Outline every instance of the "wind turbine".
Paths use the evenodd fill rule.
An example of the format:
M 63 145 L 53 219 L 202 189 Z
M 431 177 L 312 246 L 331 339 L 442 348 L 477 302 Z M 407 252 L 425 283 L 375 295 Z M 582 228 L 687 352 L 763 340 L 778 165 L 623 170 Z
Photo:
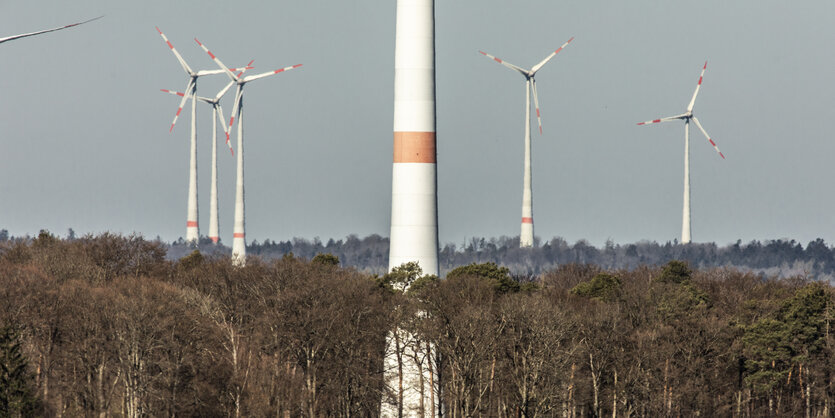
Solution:
M 529 70 L 522 68 L 482 51 L 480 53 L 509 68 L 518 72 L 526 78 L 525 133 L 525 147 L 524 168 L 523 189 L 522 218 L 520 240 L 520 247 L 532 247 L 534 242 L 532 206 L 531 140 L 530 133 L 530 121 L 531 91 L 533 95 L 540 135 L 542 135 L 542 125 L 535 79 L 535 75 L 542 67 L 571 42 L 573 37 Z
M 210 202 L 210 214 L 209 237 L 216 245 L 219 241 L 219 227 L 217 181 L 217 122 L 220 121 L 223 130 L 227 135 L 226 143 L 234 156 L 234 152 L 228 137 L 228 130 L 224 119 L 223 112 L 220 100 L 235 83 L 230 81 L 214 98 L 208 98 L 197 96 L 197 99 L 212 106 L 213 113 L 212 118 L 213 123 L 212 132 L 212 152 L 211 175 Z M 184 97 L 185 93 L 162 89 L 161 91 L 182 97 Z M 246 68 L 239 72 L 238 76 L 242 75 L 245 70 L 251 66 L 253 61 L 250 61 Z
M 21 38 L 37 35 L 69 28 L 80 25 L 102 18 L 104 16 L 98 16 L 98 17 L 81 22 L 71 24 L 59 27 L 28 33 L 21 34 L 0 38 L 0 44 L 9 41 Z
M 225 73 L 237 84 L 235 100 L 229 125 L 230 132 L 236 119 L 238 120 L 237 143 L 238 152 L 237 157 L 236 195 L 232 253 L 233 264 L 240 266 L 245 265 L 246 258 L 245 237 L 244 175 L 243 125 L 242 120 L 243 110 L 243 88 L 249 82 L 300 67 L 302 63 L 296 65 L 245 77 L 238 77 L 224 65 L 208 48 L 195 38 L 196 42 Z M 227 131 L 227 140 L 230 135 Z
M 199 240 L 197 182 L 197 158 L 196 135 L 196 101 L 192 100 L 191 117 L 190 158 L 189 181 L 187 212 L 187 220 L 186 241 L 196 244 Z M 185 103 L 191 97 L 196 96 L 197 88 L 197 79 L 202 76 L 222 73 L 224 70 L 193 71 L 191 68 L 160 29 L 156 27 L 157 30 L 179 62 L 183 69 L 189 77 L 189 80 L 174 118 L 168 132 L 172 132 Z M 240 69 L 232 69 L 232 71 L 237 71 Z
M 688 244 L 691 240 L 690 192 L 689 148 L 689 128 L 690 120 L 692 120 L 714 148 L 721 158 L 725 160 L 725 157 L 694 115 L 692 111 L 702 83 L 707 64 L 707 60 L 703 67 L 698 83 L 691 100 L 688 105 L 685 113 L 679 115 L 661 118 L 650 121 L 637 123 L 640 125 L 652 124 L 677 120 L 684 120 L 685 124 L 685 140 L 684 163 L 684 188 L 681 244 Z

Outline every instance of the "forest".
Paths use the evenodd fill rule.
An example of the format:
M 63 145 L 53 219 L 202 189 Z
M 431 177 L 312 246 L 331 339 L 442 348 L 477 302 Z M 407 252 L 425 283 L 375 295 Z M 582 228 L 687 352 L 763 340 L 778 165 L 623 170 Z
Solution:
M 460 244 L 447 243 L 439 248 L 440 273 L 442 277 L 456 267 L 469 264 L 491 262 L 508 268 L 517 279 L 530 278 L 566 264 L 590 264 L 606 269 L 633 269 L 640 266 L 660 266 L 673 259 L 687 261 L 692 268 L 701 269 L 731 267 L 760 274 L 766 277 L 788 277 L 802 275 L 820 280 L 835 281 L 835 247 L 831 248 L 823 239 L 818 238 L 803 245 L 795 240 L 783 239 L 744 242 L 740 241 L 722 247 L 714 243 L 691 243 L 683 245 L 675 241 L 663 243 L 644 241 L 628 244 L 618 244 L 608 240 L 600 249 L 582 239 L 572 244 L 557 236 L 546 242 L 536 236 L 534 248 L 519 248 L 519 236 L 496 238 L 484 238 L 474 237 Z M 389 238 L 374 234 L 361 238 L 353 234 L 341 239 L 329 239 L 324 242 L 320 239 L 293 238 L 285 241 L 266 240 L 262 242 L 252 241 L 247 245 L 247 254 L 256 255 L 265 260 L 281 258 L 288 254 L 309 259 L 320 253 L 328 253 L 337 256 L 343 266 L 351 266 L 364 273 L 383 275 L 388 271 Z M 167 258 L 174 260 L 189 254 L 196 248 L 206 255 L 231 254 L 231 247 L 215 243 L 203 236 L 197 246 L 180 239 L 170 243 L 164 242 L 157 236 L 156 240 L 166 249 Z M 19 240 L 32 240 L 30 236 L 12 237 L 6 230 L 0 229 L 0 243 Z M 76 238 L 75 233 L 71 228 L 65 236 L 69 241 Z
M 438 352 L 442 408 L 433 417 L 515 417 L 800 416 L 831 416 L 835 394 L 835 337 L 830 333 L 834 290 L 828 282 L 801 275 L 778 277 L 730 267 L 706 268 L 672 258 L 622 269 L 569 261 L 534 274 L 520 275 L 499 264 L 482 261 L 461 263 L 440 278 L 422 275 L 418 266 L 407 264 L 381 276 L 342 266 L 336 253 L 251 257 L 244 268 L 232 266 L 228 256 L 195 252 L 171 258 L 168 245 L 139 237 L 108 234 L 62 239 L 44 231 L 38 237 L 0 242 L 0 416 L 224 416 L 335 417 L 378 416 L 381 402 L 399 406 L 404 391 L 387 383 L 383 357 L 393 349 L 385 335 L 396 328 L 415 336 L 411 344 L 430 344 Z
M 684 245 L 674 242 L 659 243 L 646 241 L 622 245 L 608 241 L 600 249 L 583 240 L 570 244 L 560 237 L 543 242 L 539 238 L 533 248 L 519 248 L 519 236 L 494 238 L 473 238 L 462 244 L 447 244 L 441 247 L 439 258 L 442 277 L 457 266 L 490 262 L 509 268 L 513 275 L 532 277 L 566 264 L 593 264 L 605 269 L 633 269 L 640 266 L 660 266 L 673 259 L 686 261 L 695 268 L 735 267 L 741 270 L 782 277 L 805 275 L 821 280 L 835 280 L 835 248 L 831 248 L 821 239 L 812 240 L 804 246 L 794 240 L 781 239 L 743 243 L 739 241 L 728 246 L 719 246 L 714 243 L 691 243 Z M 352 266 L 363 272 L 374 274 L 385 274 L 388 268 L 388 238 L 373 234 L 363 238 L 352 235 L 342 239 L 323 242 L 316 237 L 312 241 L 300 238 L 278 242 L 267 240 L 261 243 L 253 242 L 247 247 L 248 254 L 258 255 L 265 259 L 279 258 L 291 253 L 309 259 L 320 253 L 330 253 L 338 256 L 345 266 Z M 169 256 L 175 258 L 191 253 L 193 247 L 180 241 L 170 244 Z M 231 254 L 231 249 L 222 245 L 216 246 L 206 239 L 199 245 L 203 252 Z

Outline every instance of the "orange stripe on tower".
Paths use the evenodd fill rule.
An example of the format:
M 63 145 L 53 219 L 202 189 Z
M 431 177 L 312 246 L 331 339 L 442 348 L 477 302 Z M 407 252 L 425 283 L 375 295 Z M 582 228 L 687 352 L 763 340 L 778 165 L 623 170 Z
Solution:
M 523 217 L 522 219 L 522 223 L 533 224 L 533 219 L 529 217 Z
M 394 132 L 394 148 L 393 163 L 436 163 L 436 137 L 435 132 Z
M 198 227 L 198 222 L 194 221 L 187 221 L 187 227 Z
M 235 238 L 245 238 L 245 234 L 243 233 L 234 233 L 233 236 Z

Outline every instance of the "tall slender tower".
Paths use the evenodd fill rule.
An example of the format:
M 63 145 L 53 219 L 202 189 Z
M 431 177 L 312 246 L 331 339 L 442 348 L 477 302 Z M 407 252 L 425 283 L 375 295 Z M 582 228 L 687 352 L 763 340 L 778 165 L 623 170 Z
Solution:
M 239 96 L 237 108 L 232 111 L 237 110 L 237 120 L 238 124 L 237 129 L 237 160 L 236 193 L 233 232 L 232 261 L 234 265 L 240 266 L 244 266 L 246 261 L 245 220 L 245 201 L 244 178 L 244 164 L 243 125 L 242 118 L 243 98 Z
M 424 274 L 438 275 L 437 183 L 436 176 L 434 12 L 434 0 L 397 0 L 396 15 L 393 167 L 392 184 L 392 205 L 389 270 L 408 262 L 417 262 Z M 387 385 L 396 395 L 394 400 L 384 400 L 379 414 L 384 417 L 434 417 L 440 401 L 439 382 L 435 349 L 403 329 L 395 329 L 388 335 L 384 363 Z
M 213 122 L 212 145 L 211 176 L 210 199 L 210 214 L 209 237 L 214 244 L 219 243 L 219 227 L 218 204 L 218 188 L 217 177 L 218 173 L 217 168 L 217 132 L 218 110 L 216 102 L 213 106 Z
M 532 205 L 532 185 L 531 152 L 530 111 L 530 102 L 532 79 L 528 79 L 526 83 L 525 139 L 524 142 L 524 164 L 523 187 L 522 214 L 522 219 L 520 237 L 520 247 L 532 247 L 534 243 L 534 235 Z M 539 109 L 537 103 L 537 114 L 539 114 Z
M 436 177 L 435 90 L 434 15 L 434 0 L 398 0 L 396 12 L 393 173 L 392 178 L 392 207 L 389 270 L 407 262 L 418 262 L 424 273 L 438 275 L 437 181 Z
M 191 122 L 190 153 L 189 180 L 187 210 L 187 221 L 186 242 L 197 244 L 199 239 L 198 214 L 197 169 L 197 154 L 196 131 L 196 78 L 192 84 L 192 89 L 189 93 L 192 97 Z
M 690 190 L 689 149 L 689 120 L 685 120 L 685 136 L 684 171 L 684 184 L 683 207 L 681 243 L 683 244 L 687 244 L 691 242 L 691 224 L 690 201 Z

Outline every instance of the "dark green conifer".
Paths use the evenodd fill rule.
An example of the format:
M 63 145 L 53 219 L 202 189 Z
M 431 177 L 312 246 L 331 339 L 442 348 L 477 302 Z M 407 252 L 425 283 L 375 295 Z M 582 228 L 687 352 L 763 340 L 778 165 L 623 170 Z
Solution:
M 18 333 L 11 327 L 7 326 L 0 329 L 0 417 L 24 417 L 35 416 L 37 400 L 33 393 L 31 385 L 31 377 L 28 372 L 27 362 L 22 352 Z

